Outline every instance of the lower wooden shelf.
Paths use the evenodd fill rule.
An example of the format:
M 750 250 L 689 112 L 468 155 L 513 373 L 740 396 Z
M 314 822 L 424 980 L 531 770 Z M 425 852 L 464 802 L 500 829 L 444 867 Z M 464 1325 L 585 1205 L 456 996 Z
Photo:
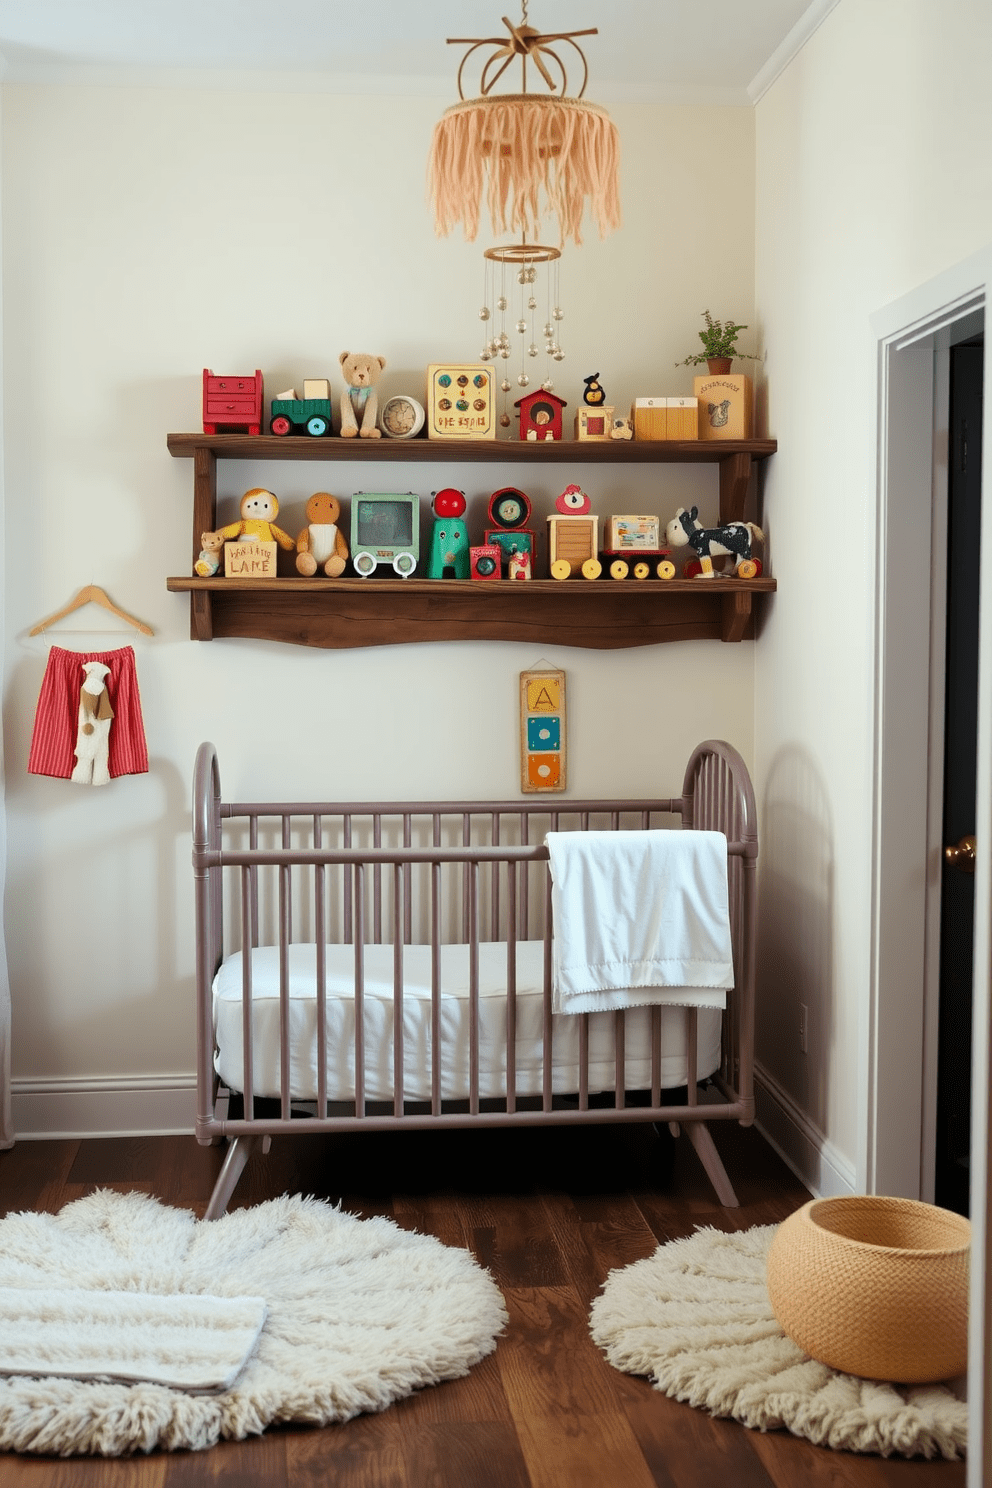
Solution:
M 753 600 L 776 589 L 774 578 L 647 581 L 582 580 L 482 583 L 465 580 L 389 580 L 284 578 L 243 580 L 178 576 L 166 580 L 169 591 L 191 594 L 191 638 L 198 640 L 241 637 L 335 649 L 449 640 L 505 640 L 611 650 L 694 638 L 736 642 L 754 635 Z

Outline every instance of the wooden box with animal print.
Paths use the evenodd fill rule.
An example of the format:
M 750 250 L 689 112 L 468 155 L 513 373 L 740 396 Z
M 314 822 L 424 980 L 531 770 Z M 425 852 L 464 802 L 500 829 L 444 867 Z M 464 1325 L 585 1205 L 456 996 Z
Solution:
M 752 383 L 750 377 L 733 373 L 699 376 L 694 379 L 694 391 L 698 404 L 698 435 L 701 440 L 738 440 L 751 438 L 752 429 Z

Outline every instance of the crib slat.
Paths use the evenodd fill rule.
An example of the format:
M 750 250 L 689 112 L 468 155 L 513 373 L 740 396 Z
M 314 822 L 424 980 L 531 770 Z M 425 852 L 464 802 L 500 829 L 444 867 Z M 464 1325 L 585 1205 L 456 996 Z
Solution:
M 361 1118 L 365 1116 L 365 1042 L 364 997 L 365 985 L 364 972 L 365 904 L 364 865 L 357 862 L 354 866 L 354 946 L 355 968 L 354 1001 L 355 1031 L 354 1086 L 355 1096 L 355 1116 Z
M 326 952 L 327 936 L 325 922 L 325 868 L 319 863 L 314 870 L 314 931 L 315 935 L 317 1038 L 317 1113 L 325 1116 L 327 1109 L 327 1008 L 326 1004 L 327 984 Z M 319 814 L 313 817 L 313 838 L 315 846 L 322 846 L 322 822 Z
M 553 1083 L 552 1018 L 552 931 L 551 872 L 545 868 L 544 947 L 542 1063 L 542 1108 L 549 1112 L 552 1107 Z
M 290 870 L 282 867 L 279 871 L 279 992 L 280 1014 L 280 1095 L 282 1120 L 289 1120 L 291 1115 L 289 961 L 290 895 Z
M 441 868 L 438 862 L 431 865 L 431 1071 L 432 1112 L 434 1116 L 441 1116 L 441 1058 L 442 1054 L 441 1035 L 440 936 L 441 894 Z M 437 818 L 435 818 L 435 832 L 437 832 Z
M 373 940 L 376 945 L 382 944 L 382 886 L 381 867 L 378 861 L 374 864 L 373 871 L 372 893 L 373 901 Z M 380 813 L 375 813 L 373 817 L 373 845 L 376 850 L 381 848 L 382 842 L 381 823 L 382 819 Z
M 493 864 L 491 871 L 491 894 L 489 939 L 495 941 L 500 940 L 500 896 L 499 892 L 500 878 L 497 864 Z M 499 812 L 493 812 L 491 818 L 491 844 L 497 847 L 500 843 L 500 816 Z
M 580 1013 L 579 1018 L 579 1109 L 584 1111 L 589 1109 L 589 1013 Z
M 697 1037 L 698 1018 L 697 1009 L 689 1006 L 686 1010 L 687 1089 L 687 1097 L 689 1105 L 696 1101 L 698 1083 L 697 1070 L 698 1036 Z
M 393 1058 L 394 1114 L 398 1117 L 404 1114 L 404 1065 L 403 956 L 403 943 L 401 925 L 404 869 L 401 864 L 394 866 L 393 885 Z
M 506 1068 L 506 1110 L 511 1113 L 516 1110 L 516 1042 L 517 1004 L 517 865 L 510 861 L 507 865 L 507 924 L 506 928 L 507 950 Z
M 345 871 L 343 875 L 343 942 L 347 944 L 353 941 L 353 889 L 351 875 Z M 350 814 L 344 814 L 342 818 L 342 846 L 346 849 L 350 849 L 352 845 L 352 818 Z
M 254 901 L 252 890 L 252 877 L 254 870 L 244 867 L 241 872 L 242 942 L 242 1048 L 243 1078 L 242 1087 L 245 1118 L 251 1119 L 253 1112 L 254 1090 L 253 1052 L 253 1002 L 251 952 L 253 948 L 251 940 L 252 912 Z
M 468 913 L 469 978 L 469 1054 L 470 1074 L 469 1097 L 470 1113 L 477 1116 L 479 1109 L 479 903 L 479 864 L 473 863 L 467 866 L 469 876 L 467 909 Z
M 412 944 L 412 885 L 411 876 L 408 872 L 404 877 L 404 917 L 403 940 L 404 944 Z M 412 844 L 412 818 L 410 813 L 406 812 L 403 816 L 403 845 L 409 848 Z
M 291 880 L 287 879 L 286 890 L 287 940 L 292 943 L 293 937 L 292 888 Z M 281 840 L 284 851 L 288 851 L 292 848 L 291 817 L 285 813 L 282 817 L 282 827 Z
M 661 1019 L 661 1006 L 654 1006 L 651 1010 L 651 1101 L 654 1106 L 658 1106 L 660 1102 Z
M 255 949 L 259 943 L 258 884 L 258 868 L 252 867 L 250 871 L 251 894 L 250 941 L 242 940 L 242 945 L 249 944 Z M 253 815 L 250 820 L 249 829 L 249 846 L 251 850 L 257 851 L 258 845 L 258 818 Z
M 626 1077 L 625 1073 L 626 1053 L 626 1016 L 624 1010 L 618 1009 L 614 1014 L 615 1077 L 614 1104 L 617 1109 L 623 1108 L 625 1104 Z

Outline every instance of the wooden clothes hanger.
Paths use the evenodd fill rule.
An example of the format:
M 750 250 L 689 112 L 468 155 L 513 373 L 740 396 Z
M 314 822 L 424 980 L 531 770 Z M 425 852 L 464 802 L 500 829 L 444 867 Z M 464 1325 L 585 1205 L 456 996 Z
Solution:
M 153 636 L 154 632 L 152 628 L 113 603 L 107 594 L 100 586 L 89 584 L 82 589 L 70 603 L 34 626 L 29 633 L 30 637 L 37 635 L 62 618 L 89 603 L 95 603 L 134 627 L 141 633 L 148 636 Z

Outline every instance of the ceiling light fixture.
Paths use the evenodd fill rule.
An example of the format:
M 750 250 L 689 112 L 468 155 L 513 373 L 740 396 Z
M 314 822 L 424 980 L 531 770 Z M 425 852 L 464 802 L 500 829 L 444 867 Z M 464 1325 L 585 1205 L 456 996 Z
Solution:
M 574 37 L 598 34 L 596 29 L 542 34 L 527 23 L 528 0 L 522 0 L 522 21 L 519 26 L 502 16 L 509 37 L 448 38 L 448 43 L 468 46 L 458 71 L 459 102 L 448 109 L 434 128 L 429 165 L 429 193 L 434 205 L 436 232 L 443 237 L 461 220 L 468 242 L 477 235 L 482 202 L 485 197 L 494 234 L 510 232 L 537 239 L 544 215 L 557 217 L 560 244 L 570 237 L 581 244 L 581 224 L 587 200 L 602 236 L 620 225 L 618 177 L 619 133 L 604 109 L 584 99 L 589 67 Z M 480 47 L 494 49 L 482 67 L 479 97 L 466 99 L 461 85 L 467 61 Z M 582 66 L 582 83 L 576 96 L 567 96 L 568 74 L 555 46 L 563 42 L 577 54 Z M 522 68 L 522 92 L 494 94 L 491 90 L 518 57 Z M 547 95 L 527 90 L 528 60 L 547 85 Z
M 520 241 L 485 249 L 484 303 L 479 315 L 493 333 L 480 351 L 481 360 L 509 359 L 514 349 L 509 324 L 520 337 L 520 369 L 515 381 L 523 389 L 532 381 L 530 369 L 543 348 L 547 361 L 543 389 L 552 391 L 551 363 L 565 358 L 560 343 L 559 247 L 543 246 L 538 240 L 543 219 L 556 217 L 560 246 L 570 237 L 578 245 L 587 201 L 602 237 L 620 225 L 618 176 L 620 136 L 606 111 L 584 99 L 589 67 L 575 37 L 597 34 L 597 28 L 544 35 L 528 24 L 528 0 L 522 0 L 522 22 L 518 27 L 502 16 L 509 38 L 448 38 L 448 43 L 467 46 L 456 76 L 460 101 L 448 109 L 434 128 L 427 178 L 438 236 L 445 236 L 461 220 L 467 242 L 475 239 L 484 200 L 494 234 L 519 233 Z M 467 61 L 480 47 L 493 49 L 482 67 L 479 97 L 465 99 L 462 83 Z M 564 42 L 581 60 L 582 82 L 577 94 L 569 97 L 567 71 L 555 47 Z M 516 58 L 521 62 L 521 93 L 492 93 L 492 89 Z M 528 60 L 547 85 L 548 94 L 527 91 Z M 499 387 L 503 395 L 500 425 L 511 425 L 506 396 L 513 388 L 505 372 Z M 515 290 L 507 278 L 508 270 L 519 289 L 519 305 L 514 306 Z M 542 266 L 546 277 L 543 287 L 537 281 Z

